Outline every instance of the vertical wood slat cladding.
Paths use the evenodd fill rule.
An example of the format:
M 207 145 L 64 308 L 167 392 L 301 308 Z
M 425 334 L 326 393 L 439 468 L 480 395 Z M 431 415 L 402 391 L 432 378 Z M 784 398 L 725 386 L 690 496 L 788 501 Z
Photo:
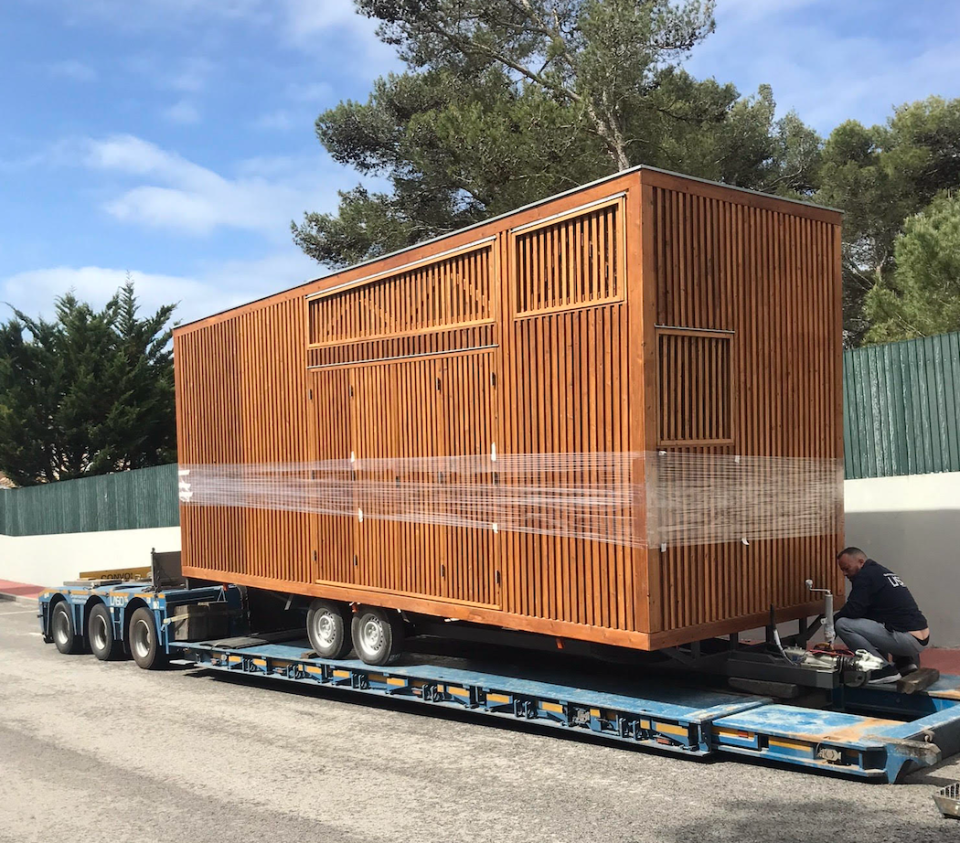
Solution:
M 734 438 L 728 445 L 678 441 L 689 437 L 677 435 L 670 444 L 688 453 L 841 459 L 842 445 L 835 374 L 841 355 L 836 296 L 839 289 L 839 258 L 835 243 L 836 224 L 791 214 L 789 205 L 777 210 L 746 206 L 735 201 L 654 184 L 653 192 L 654 262 L 657 324 L 682 328 L 730 332 Z M 800 605 L 806 598 L 804 581 L 808 576 L 842 594 L 844 582 L 833 560 L 843 536 L 839 516 L 824 536 L 667 548 L 666 552 L 650 554 L 663 587 L 657 624 L 664 630 L 690 627 L 762 612 L 770 606 Z M 661 339 L 660 374 L 675 379 L 674 389 L 663 396 L 671 405 L 661 409 L 661 430 L 687 432 L 694 439 L 710 402 L 691 400 L 690 379 L 679 380 L 692 365 L 703 375 L 716 361 L 702 351 L 690 358 Z
M 657 330 L 659 362 L 659 447 L 684 445 L 732 444 L 732 335 L 695 331 L 673 331 Z
M 301 301 L 284 301 L 195 333 L 175 336 L 178 407 L 178 443 L 180 464 L 219 464 L 275 462 L 296 463 L 308 460 L 303 411 L 306 374 L 304 364 L 304 309 Z M 225 574 L 249 574 L 301 582 L 310 580 L 311 523 L 309 514 L 223 507 L 199 508 L 181 507 L 183 565 Z
M 475 228 L 184 327 L 175 331 L 179 454 L 182 464 L 283 463 L 502 454 L 649 452 L 660 447 L 694 453 L 834 458 L 840 454 L 838 214 L 641 169 Z M 831 567 L 837 536 L 651 550 L 583 538 L 227 507 L 181 506 L 186 574 L 649 649 L 756 625 L 772 602 L 797 618 L 808 601 L 801 587 L 807 575 L 842 588 Z M 637 503 L 636 535 L 646 535 L 643 497 Z M 402 484 L 418 478 L 383 474 L 382 480 Z
M 539 311 L 581 306 L 616 300 L 622 296 L 624 268 L 623 220 L 624 210 L 621 198 L 581 213 L 575 213 L 559 221 L 532 225 L 515 234 L 515 275 L 518 314 L 531 314 Z
M 509 403 L 504 445 L 506 453 L 607 453 L 630 451 L 629 429 L 625 422 L 627 329 L 625 304 L 621 302 L 628 278 L 624 259 L 625 207 L 621 197 L 556 221 L 522 228 L 507 240 L 514 296 L 504 303 L 512 325 L 505 340 Z M 636 629 L 630 550 L 622 546 L 586 539 L 514 533 L 504 536 L 506 558 L 514 559 L 505 596 L 506 610 L 538 618 L 613 629 Z M 601 479 L 589 474 L 581 480 L 588 484 Z M 550 477 L 536 477 L 533 482 L 550 483 Z

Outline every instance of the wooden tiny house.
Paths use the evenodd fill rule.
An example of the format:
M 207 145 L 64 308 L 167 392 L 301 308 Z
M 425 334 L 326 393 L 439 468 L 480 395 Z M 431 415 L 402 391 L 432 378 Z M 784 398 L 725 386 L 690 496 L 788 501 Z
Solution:
M 781 621 L 817 613 L 803 583 L 808 578 L 844 593 L 834 557 L 842 539 L 840 220 L 839 212 L 639 167 L 455 233 L 176 329 L 174 334 L 185 575 L 643 649 L 660 648 L 763 625 L 773 605 Z M 759 478 L 754 493 L 743 493 L 747 476 Z

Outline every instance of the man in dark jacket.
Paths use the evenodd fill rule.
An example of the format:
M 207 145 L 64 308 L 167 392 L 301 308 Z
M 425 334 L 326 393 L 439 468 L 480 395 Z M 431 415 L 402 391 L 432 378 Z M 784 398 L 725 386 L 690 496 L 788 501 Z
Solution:
M 834 616 L 836 632 L 851 650 L 863 649 L 884 659 L 888 654 L 894 657 L 894 663 L 872 673 L 869 683 L 874 684 L 895 683 L 903 675 L 917 669 L 920 653 L 929 642 L 930 632 L 925 618 L 907 587 L 897 575 L 868 557 L 861 548 L 849 547 L 838 553 L 837 564 L 853 585 L 844 607 Z

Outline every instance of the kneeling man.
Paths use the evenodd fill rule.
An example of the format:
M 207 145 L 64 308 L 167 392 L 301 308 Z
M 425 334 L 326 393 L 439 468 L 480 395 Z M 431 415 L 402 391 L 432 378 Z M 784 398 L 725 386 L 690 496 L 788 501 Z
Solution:
M 894 657 L 894 663 L 872 673 L 869 683 L 874 684 L 894 683 L 904 675 L 917 669 L 921 651 L 929 644 L 930 633 L 927 622 L 909 590 L 897 575 L 868 557 L 861 548 L 849 547 L 838 553 L 837 564 L 852 584 L 851 592 L 844 606 L 834 617 L 836 632 L 851 650 L 863 649 L 878 657 L 886 658 L 888 654 Z

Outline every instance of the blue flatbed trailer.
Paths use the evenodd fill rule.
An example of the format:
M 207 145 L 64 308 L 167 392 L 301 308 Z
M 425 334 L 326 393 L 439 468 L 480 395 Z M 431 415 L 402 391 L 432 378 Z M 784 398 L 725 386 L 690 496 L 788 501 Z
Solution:
M 167 657 L 185 660 L 206 669 L 321 687 L 333 687 L 365 695 L 410 699 L 426 705 L 537 723 L 570 732 L 699 757 L 730 754 L 770 760 L 802 768 L 889 782 L 960 752 L 960 676 L 944 676 L 923 692 L 905 694 L 889 686 L 837 687 L 825 698 L 826 708 L 807 708 L 779 703 L 770 698 L 657 678 L 581 677 L 579 684 L 570 684 L 568 670 L 534 670 L 520 677 L 502 669 L 474 670 L 450 664 L 448 659 L 408 654 L 403 664 L 381 667 L 350 659 L 336 660 L 316 658 L 306 637 L 277 641 L 249 634 L 243 619 L 243 590 L 232 585 L 158 590 L 141 582 L 95 586 L 76 585 L 45 591 L 39 598 L 39 615 L 45 642 L 54 640 L 54 610 L 71 619 L 79 640 L 95 605 L 107 607 L 115 641 L 129 651 L 128 635 L 132 614 L 141 608 L 153 617 L 158 645 Z M 231 615 L 229 634 L 209 641 L 178 641 L 174 631 L 185 605 L 219 603 Z

